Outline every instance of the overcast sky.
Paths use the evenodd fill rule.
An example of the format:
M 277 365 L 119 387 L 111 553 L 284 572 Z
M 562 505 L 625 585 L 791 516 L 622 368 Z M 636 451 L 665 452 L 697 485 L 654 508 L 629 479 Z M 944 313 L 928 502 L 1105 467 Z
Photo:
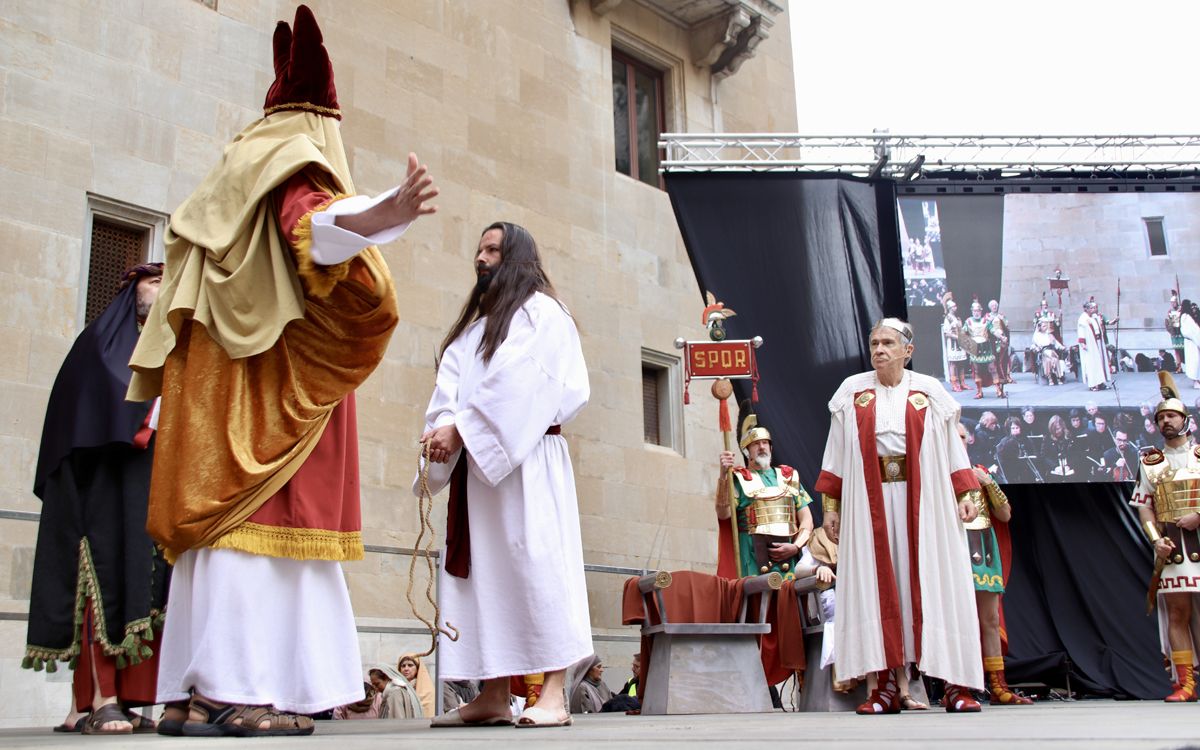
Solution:
M 859 134 L 886 127 L 894 134 L 1200 134 L 1200 0 L 1036 0 L 790 0 L 800 134 Z

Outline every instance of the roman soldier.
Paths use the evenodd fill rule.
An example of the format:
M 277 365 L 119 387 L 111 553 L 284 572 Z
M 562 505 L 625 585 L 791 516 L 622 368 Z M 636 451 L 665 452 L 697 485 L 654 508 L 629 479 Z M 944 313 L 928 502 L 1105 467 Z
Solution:
M 980 485 L 980 492 L 972 495 L 978 514 L 973 520 L 964 523 L 976 595 L 976 604 L 980 625 L 980 639 L 986 685 L 991 705 L 1030 705 L 1032 700 L 1015 692 L 1008 686 L 1005 675 L 1003 653 L 1008 639 L 1002 624 L 1001 599 L 1010 570 L 1011 546 L 1008 524 L 1012 514 L 1007 497 L 987 468 L 976 464 L 974 471 Z M 960 438 L 966 439 L 966 429 L 959 423 L 957 428 Z
M 1177 292 L 1171 291 L 1170 308 L 1164 321 L 1165 327 L 1171 338 L 1171 346 L 1174 350 L 1176 355 L 1176 372 L 1182 372 L 1184 357 L 1185 338 L 1182 331 L 1182 313 Z
M 942 299 L 945 313 L 941 330 L 944 359 L 945 379 L 950 383 L 952 391 L 959 392 L 965 390 L 965 380 L 967 360 L 967 354 L 961 346 L 960 339 L 962 328 L 962 322 L 957 315 L 957 306 L 952 297 L 952 293 L 947 292 Z
M 1200 619 L 1193 616 L 1200 589 L 1200 448 L 1187 434 L 1188 414 L 1169 372 L 1159 371 L 1162 399 L 1155 409 L 1155 420 L 1164 442 L 1164 449 L 1150 448 L 1141 454 L 1140 475 L 1132 500 L 1155 551 L 1156 565 L 1148 597 L 1148 608 L 1158 605 L 1161 645 L 1172 666 L 1173 691 L 1165 698 L 1166 702 L 1193 702 L 1197 700 L 1195 651 L 1200 638 Z
M 739 536 L 737 576 L 742 577 L 778 572 L 786 579 L 795 579 L 794 569 L 814 527 L 809 505 L 812 499 L 800 482 L 796 470 L 786 465 L 772 466 L 772 439 L 768 429 L 757 424 L 757 416 L 751 413 L 743 420 L 739 444 L 747 463 L 746 467 L 734 467 L 734 453 L 726 450 L 720 454 L 721 473 L 716 499 L 716 508 L 719 521 L 730 519 L 730 490 L 735 493 Z M 731 533 L 721 533 L 719 557 L 733 557 Z
M 973 378 L 976 389 L 975 399 L 983 399 L 982 387 L 992 384 L 995 365 L 995 353 L 992 328 L 984 318 L 982 305 L 975 299 L 971 308 L 972 316 L 963 322 L 963 332 L 959 335 L 969 355 L 973 371 Z M 997 398 L 1004 398 L 1003 379 L 998 377 L 995 380 Z
M 1014 382 L 1011 376 L 1011 331 L 1006 316 L 1000 312 L 997 300 L 991 300 L 988 305 L 989 310 L 984 319 L 988 326 L 991 334 L 995 353 L 995 363 L 997 382 L 1001 384 L 1010 384 Z

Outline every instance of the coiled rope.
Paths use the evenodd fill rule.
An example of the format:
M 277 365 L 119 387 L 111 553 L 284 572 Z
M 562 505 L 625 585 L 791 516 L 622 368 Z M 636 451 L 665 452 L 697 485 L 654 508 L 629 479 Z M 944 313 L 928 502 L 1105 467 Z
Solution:
M 428 650 L 416 656 L 421 657 L 429 656 L 436 650 L 439 632 L 455 643 L 460 638 L 460 631 L 449 622 L 445 622 L 445 628 L 436 625 L 440 618 L 440 609 L 434 596 L 433 591 L 436 569 L 432 554 L 435 537 L 434 531 L 430 518 L 433 505 L 433 496 L 428 484 L 429 462 L 429 445 L 425 442 L 418 457 L 418 473 L 419 479 L 418 508 L 420 519 L 420 529 L 414 547 L 414 553 L 410 559 L 406 597 L 414 616 L 426 626 L 430 634 L 431 644 Z M 413 599 L 414 574 L 418 556 L 425 559 L 428 577 L 425 595 L 434 612 L 432 621 L 425 618 L 419 611 Z

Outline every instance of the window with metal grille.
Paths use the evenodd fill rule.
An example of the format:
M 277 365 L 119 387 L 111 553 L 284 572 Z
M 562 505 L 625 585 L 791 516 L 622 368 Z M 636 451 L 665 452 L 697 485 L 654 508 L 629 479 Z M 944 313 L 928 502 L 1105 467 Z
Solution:
M 1166 256 L 1168 253 L 1166 242 L 1165 232 L 1163 224 L 1163 217 L 1144 217 L 1143 219 L 1146 229 L 1149 247 L 1150 257 L 1157 257 Z
M 99 316 L 116 295 L 122 274 L 130 267 L 142 262 L 147 256 L 149 229 L 145 227 L 131 226 L 112 221 L 97 215 L 93 215 L 88 266 L 85 324 L 89 324 Z
M 615 162 L 617 171 L 656 187 L 661 187 L 658 171 L 661 156 L 657 144 L 664 127 L 664 97 L 663 73 L 614 49 L 612 60 Z
M 660 393 L 659 382 L 661 370 L 643 364 L 642 371 L 642 393 L 644 441 L 649 444 L 662 445 L 660 433 Z

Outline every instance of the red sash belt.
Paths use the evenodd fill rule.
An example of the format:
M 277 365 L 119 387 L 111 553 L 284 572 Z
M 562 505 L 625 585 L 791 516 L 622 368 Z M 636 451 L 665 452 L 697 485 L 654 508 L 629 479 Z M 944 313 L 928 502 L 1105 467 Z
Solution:
M 469 577 L 471 560 L 470 553 L 470 534 L 467 495 L 467 453 L 463 449 L 451 475 L 449 490 L 449 500 L 447 520 L 447 545 L 445 565 L 446 572 L 453 576 L 465 579 Z M 552 425 L 546 430 L 545 435 L 561 435 L 561 425 Z

